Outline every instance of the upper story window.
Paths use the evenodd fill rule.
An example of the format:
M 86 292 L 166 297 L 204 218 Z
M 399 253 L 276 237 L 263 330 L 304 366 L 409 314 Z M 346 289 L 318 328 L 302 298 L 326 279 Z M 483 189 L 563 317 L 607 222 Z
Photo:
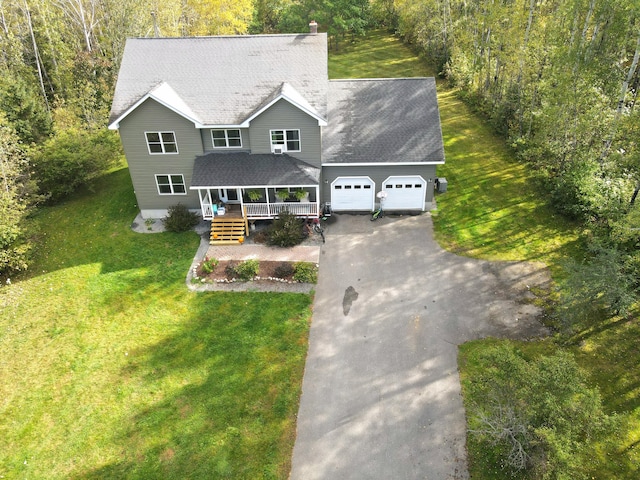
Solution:
M 214 148 L 241 148 L 242 146 L 241 134 L 239 129 L 221 129 L 217 130 L 211 130 L 213 145 Z
M 159 132 L 145 132 L 148 149 L 150 154 L 177 154 L 178 150 L 175 133 L 170 131 L 163 131 Z
M 186 188 L 184 178 L 182 174 L 176 175 L 157 174 L 155 177 L 159 195 L 172 195 L 179 194 L 183 195 L 186 194 Z
M 281 151 L 292 152 L 297 152 L 301 151 L 300 130 L 270 130 L 271 138 L 271 148 L 272 152 L 277 149 L 281 149 Z

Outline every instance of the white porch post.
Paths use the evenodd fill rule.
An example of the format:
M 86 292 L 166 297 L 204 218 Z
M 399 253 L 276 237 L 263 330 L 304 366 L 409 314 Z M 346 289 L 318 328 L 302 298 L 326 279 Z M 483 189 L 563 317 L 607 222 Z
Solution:
M 244 200 L 243 198 L 245 189 L 241 188 L 242 189 L 238 189 L 239 191 L 241 214 L 242 218 L 245 218 Z
M 199 197 L 200 200 L 202 217 L 205 219 L 209 219 L 213 218 L 213 213 L 211 197 L 209 189 L 198 189 Z

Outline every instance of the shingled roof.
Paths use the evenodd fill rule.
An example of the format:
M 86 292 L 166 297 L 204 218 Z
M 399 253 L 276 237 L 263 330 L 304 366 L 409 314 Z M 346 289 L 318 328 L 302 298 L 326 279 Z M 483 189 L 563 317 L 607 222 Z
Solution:
M 240 125 L 269 100 L 280 94 L 287 97 L 287 91 L 295 102 L 296 97 L 306 99 L 303 107 L 321 119 L 325 119 L 327 114 L 327 89 L 328 79 L 326 34 L 299 34 L 293 35 L 267 35 L 178 38 L 132 38 L 127 40 L 116 86 L 109 123 L 117 129 L 117 122 L 142 100 L 150 96 L 202 126 L 227 126 Z
M 332 163 L 441 163 L 445 160 L 435 82 L 435 78 L 402 78 L 394 79 L 338 80 L 329 82 L 329 124 L 323 131 L 323 164 Z
M 212 153 L 195 158 L 192 179 L 191 188 L 215 187 L 235 187 L 239 188 L 268 186 L 279 187 L 290 185 L 307 186 L 318 185 L 320 169 L 288 155 L 264 154 L 251 154 L 247 152 L 231 152 L 227 153 Z

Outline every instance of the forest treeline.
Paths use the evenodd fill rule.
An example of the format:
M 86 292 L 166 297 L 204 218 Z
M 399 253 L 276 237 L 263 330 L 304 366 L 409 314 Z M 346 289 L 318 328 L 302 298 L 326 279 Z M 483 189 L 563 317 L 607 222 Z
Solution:
M 573 266 L 582 278 L 581 294 L 613 313 L 625 312 L 640 288 L 640 208 L 636 200 L 640 186 L 640 124 L 635 106 L 639 88 L 640 4 L 635 0 L 335 0 L 1 0 L 0 5 L 0 121 L 2 176 L 0 215 L 0 274 L 26 268 L 28 244 L 23 218 L 41 203 L 57 201 L 122 158 L 117 135 L 105 129 L 118 67 L 127 36 L 177 36 L 289 32 L 305 32 L 312 18 L 329 34 L 333 48 L 374 26 L 385 26 L 421 52 L 505 138 L 520 159 L 538 170 L 543 193 L 558 211 L 588 226 L 592 256 L 587 264 Z M 575 298 L 568 299 L 567 312 L 576 311 Z M 617 282 L 607 278 L 614 272 Z M 584 290 L 594 284 L 595 291 Z
M 640 111 L 635 108 L 640 84 L 640 3 L 636 0 L 541 0 L 500 1 L 484 0 L 397 0 L 387 2 L 390 24 L 405 39 L 437 64 L 439 71 L 458 87 L 464 98 L 487 118 L 495 130 L 505 137 L 520 160 L 529 163 L 539 174 L 542 193 L 558 211 L 586 226 L 589 236 L 588 246 L 591 254 L 586 262 L 568 265 L 573 282 L 571 292 L 558 308 L 563 322 L 569 325 L 592 310 L 604 308 L 610 314 L 624 313 L 635 300 L 640 286 L 640 207 L 637 199 L 640 188 Z

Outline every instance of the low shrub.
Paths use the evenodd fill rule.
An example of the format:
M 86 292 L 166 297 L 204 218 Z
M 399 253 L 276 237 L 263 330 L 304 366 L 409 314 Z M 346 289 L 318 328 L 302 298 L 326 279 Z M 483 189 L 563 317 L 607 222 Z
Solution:
M 255 259 L 249 259 L 238 264 L 234 269 L 236 275 L 240 280 L 245 281 L 251 281 L 257 275 L 259 268 L 259 261 Z
M 216 258 L 212 258 L 206 257 L 202 263 L 201 266 L 203 272 L 207 274 L 209 274 L 213 272 L 217 266 L 219 262 Z
M 169 207 L 167 216 L 162 220 L 166 230 L 178 233 L 190 230 L 199 223 L 199 217 L 197 213 L 189 211 L 185 205 L 180 204 Z
M 303 220 L 297 217 L 293 214 L 284 210 L 273 222 L 268 231 L 268 238 L 267 243 L 272 246 L 289 247 L 300 244 L 304 238 L 303 233 Z
M 229 280 L 236 276 L 236 268 L 237 264 L 234 262 L 229 262 L 225 268 L 225 274 Z
M 312 263 L 306 262 L 295 262 L 294 268 L 293 279 L 298 282 L 307 283 L 317 283 L 317 277 L 318 271 L 316 265 Z
M 276 277 L 281 278 L 287 278 L 293 275 L 295 271 L 293 265 L 289 262 L 283 262 L 275 268 L 274 273 Z

